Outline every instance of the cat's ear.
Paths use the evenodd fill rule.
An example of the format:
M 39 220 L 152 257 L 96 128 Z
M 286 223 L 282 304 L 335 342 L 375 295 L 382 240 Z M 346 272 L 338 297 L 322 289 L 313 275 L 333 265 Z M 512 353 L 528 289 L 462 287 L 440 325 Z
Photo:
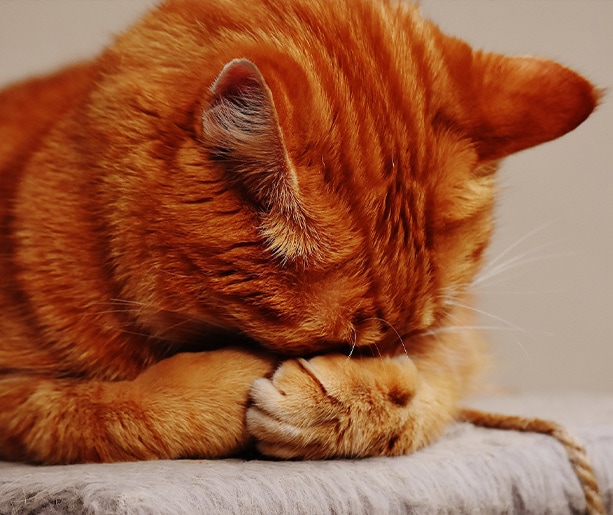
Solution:
M 279 123 L 272 94 L 261 72 L 254 63 L 246 59 L 236 59 L 227 63 L 211 87 L 211 97 L 202 114 L 203 143 L 213 159 L 223 167 L 231 181 L 240 189 L 253 204 L 260 214 L 260 232 L 273 253 L 285 262 L 300 259 L 307 261 L 317 261 L 321 256 L 321 238 L 301 199 L 297 176 L 287 153 Z
M 469 130 L 476 144 L 481 159 L 496 159 L 559 137 L 572 130 L 585 120 L 593 110 L 598 102 L 599 94 L 589 82 L 577 73 L 553 61 L 532 57 L 511 57 L 480 52 L 471 52 L 470 76 L 466 77 L 465 72 L 458 72 L 464 76 L 466 90 L 463 95 L 469 105 L 468 116 Z

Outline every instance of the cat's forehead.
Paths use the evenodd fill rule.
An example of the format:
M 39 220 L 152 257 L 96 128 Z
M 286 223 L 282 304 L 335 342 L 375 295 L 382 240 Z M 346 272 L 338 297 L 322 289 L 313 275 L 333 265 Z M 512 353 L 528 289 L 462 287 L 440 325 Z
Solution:
M 402 153 L 412 146 L 417 153 L 427 117 L 425 111 L 437 95 L 432 93 L 438 86 L 436 79 L 441 67 L 442 54 L 435 36 L 438 32 L 431 23 L 421 18 L 415 6 L 405 2 L 394 4 L 387 2 L 343 2 L 326 4 L 327 16 L 315 10 L 323 8 L 321 3 L 307 3 L 313 10 L 311 19 L 304 15 L 291 23 L 286 19 L 271 32 L 272 38 L 263 37 L 263 47 L 249 46 L 247 56 L 259 66 L 273 94 L 281 123 L 285 126 L 291 148 L 292 131 L 297 134 L 296 146 L 329 144 L 325 136 L 336 136 L 346 142 L 348 138 L 368 138 L 387 147 L 379 157 L 392 172 L 402 160 Z M 344 9 L 350 4 L 353 9 L 347 17 Z

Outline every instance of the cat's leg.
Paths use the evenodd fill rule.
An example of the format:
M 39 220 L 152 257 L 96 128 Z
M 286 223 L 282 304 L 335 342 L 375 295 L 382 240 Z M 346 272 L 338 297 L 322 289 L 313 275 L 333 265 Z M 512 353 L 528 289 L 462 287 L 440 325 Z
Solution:
M 419 369 L 419 360 L 414 361 L 405 356 L 374 358 L 349 358 L 339 355 L 324 355 L 308 360 L 293 360 L 283 363 L 270 380 L 261 378 L 255 382 L 252 391 L 253 404 L 247 413 L 248 428 L 258 441 L 258 449 L 265 454 L 281 458 L 299 458 L 316 459 L 334 457 L 354 457 L 407 454 L 437 438 L 456 414 L 459 386 L 448 370 L 438 372 L 425 362 L 423 370 Z
M 0 458 L 48 463 L 67 463 L 197 457 L 218 457 L 231 455 L 245 448 L 250 439 L 244 424 L 249 389 L 254 380 L 270 373 L 274 366 L 272 359 L 241 350 L 223 349 L 217 351 L 176 355 L 153 365 L 132 381 L 106 382 L 16 376 L 0 379 Z

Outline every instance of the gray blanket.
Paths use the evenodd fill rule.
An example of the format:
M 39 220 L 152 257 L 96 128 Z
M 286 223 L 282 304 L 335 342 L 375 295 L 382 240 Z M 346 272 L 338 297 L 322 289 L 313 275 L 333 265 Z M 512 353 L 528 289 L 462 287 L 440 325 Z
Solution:
M 586 508 L 583 494 L 561 445 L 549 436 L 478 428 L 465 424 L 456 424 L 434 445 L 407 457 L 311 462 L 282 462 L 255 460 L 175 461 L 43 467 L 0 462 L 0 513 L 207 513 L 315 514 L 472 513 L 580 513 Z M 474 407 L 513 414 L 552 418 L 566 425 L 586 447 L 596 472 L 605 506 L 613 514 L 613 395 L 573 395 L 569 396 L 508 396 L 474 400 L 470 404 Z

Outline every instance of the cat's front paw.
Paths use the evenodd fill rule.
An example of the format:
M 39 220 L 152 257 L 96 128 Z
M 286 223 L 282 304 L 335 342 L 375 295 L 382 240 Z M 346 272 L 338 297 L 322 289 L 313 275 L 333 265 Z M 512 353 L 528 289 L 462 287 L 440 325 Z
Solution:
M 252 405 L 247 412 L 248 429 L 257 442 L 258 449 L 264 454 L 284 459 L 293 458 L 317 459 L 333 457 L 349 457 L 402 454 L 422 445 L 422 436 L 417 434 L 414 418 L 418 415 L 413 404 L 418 386 L 418 373 L 413 363 L 408 357 L 351 359 L 338 355 L 325 355 L 306 360 L 302 359 L 286 361 L 280 366 L 271 379 L 259 379 L 254 382 L 251 392 Z

